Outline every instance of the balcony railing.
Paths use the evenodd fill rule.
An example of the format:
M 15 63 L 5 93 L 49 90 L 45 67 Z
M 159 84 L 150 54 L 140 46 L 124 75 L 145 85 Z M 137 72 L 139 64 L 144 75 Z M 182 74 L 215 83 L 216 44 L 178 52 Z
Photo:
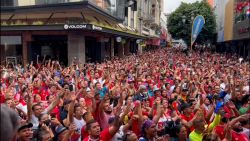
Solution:
M 1 0 L 1 7 L 13 7 L 30 6 L 41 5 L 45 6 L 48 5 L 52 5 L 66 3 L 73 3 L 82 2 L 86 1 L 93 5 L 94 5 L 100 8 L 106 12 L 107 13 L 115 17 L 117 17 L 123 19 L 124 17 L 124 13 L 125 1 L 123 0 Z

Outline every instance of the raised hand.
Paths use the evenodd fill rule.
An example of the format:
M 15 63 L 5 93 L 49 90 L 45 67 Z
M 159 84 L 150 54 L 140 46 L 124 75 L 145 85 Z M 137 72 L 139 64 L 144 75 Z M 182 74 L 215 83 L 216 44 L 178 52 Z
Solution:
M 76 131 L 77 129 L 76 125 L 73 123 L 71 123 L 69 127 L 69 131 L 72 132 Z
M 53 118 L 52 117 L 51 122 L 53 125 L 58 125 L 56 126 L 61 125 L 60 121 L 56 118 Z
M 77 99 L 77 95 L 73 92 L 71 92 L 71 100 L 74 101 Z
M 48 126 L 43 123 L 41 126 L 41 128 L 47 131 L 50 131 L 50 128 Z

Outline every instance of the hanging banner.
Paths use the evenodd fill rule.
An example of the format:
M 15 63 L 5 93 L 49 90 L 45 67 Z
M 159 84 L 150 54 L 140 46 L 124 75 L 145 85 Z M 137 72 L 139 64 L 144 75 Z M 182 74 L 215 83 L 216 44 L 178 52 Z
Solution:
M 199 15 L 197 16 L 196 16 L 193 22 L 192 28 L 191 39 L 191 48 L 193 44 L 201 31 L 205 23 L 205 20 L 203 16 Z

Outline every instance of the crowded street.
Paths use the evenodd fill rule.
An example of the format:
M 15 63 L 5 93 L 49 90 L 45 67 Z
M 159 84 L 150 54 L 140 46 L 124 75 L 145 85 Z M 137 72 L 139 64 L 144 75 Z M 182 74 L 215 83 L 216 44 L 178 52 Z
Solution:
M 62 67 L 57 60 L 50 60 L 42 62 L 32 62 L 24 67 L 20 65 L 15 66 L 11 64 L 7 66 L 1 66 L 2 73 L 1 84 L 1 131 L 1 140 L 6 141 L 15 137 L 19 140 L 36 140 L 47 141 L 51 140 L 68 141 L 90 141 L 98 140 L 107 141 L 111 140 L 136 141 L 154 140 L 165 141 L 184 141 L 188 140 L 195 141 L 216 139 L 226 141 L 249 141 L 249 114 L 250 110 L 249 83 L 249 62 L 243 60 L 236 57 L 222 54 L 212 54 L 206 51 L 201 53 L 195 51 L 187 55 L 177 49 L 166 48 L 149 51 L 139 55 L 132 55 L 125 58 L 111 60 L 98 64 L 90 63 L 82 64 L 73 62 L 70 66 Z
M 0 141 L 250 141 L 250 27 L 250 2 L 246 0 L 1 0 L 0 53 Z

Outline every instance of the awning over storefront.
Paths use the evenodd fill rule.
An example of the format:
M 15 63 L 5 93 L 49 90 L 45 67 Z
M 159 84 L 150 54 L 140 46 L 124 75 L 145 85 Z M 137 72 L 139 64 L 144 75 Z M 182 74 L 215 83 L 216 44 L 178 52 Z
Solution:
M 100 32 L 109 33 L 115 35 L 143 39 L 147 38 L 145 36 L 141 36 L 135 29 L 125 26 L 119 23 L 122 20 L 107 13 L 97 6 L 90 2 L 86 1 L 79 2 L 74 2 L 66 3 L 52 4 L 45 6 L 39 5 L 35 5 L 15 7 L 5 7 L 1 9 L 1 30 L 6 32 L 8 31 L 41 30 L 71 30 L 78 31 L 82 30 Z
M 1 27 L 1 31 L 6 31 L 4 32 L 11 31 L 37 31 L 41 30 L 54 31 L 63 31 L 61 30 L 68 31 L 87 31 L 100 32 L 112 34 L 118 36 L 122 36 L 129 37 L 133 38 L 146 39 L 146 37 L 140 35 L 129 31 L 126 32 L 118 28 L 112 27 L 104 27 L 92 24 L 65 24 L 63 25 L 26 25 L 8 26 L 3 26 Z
M 29 13 L 27 14 L 32 14 L 34 15 L 39 14 L 41 15 L 34 18 L 41 18 L 39 17 L 43 15 L 41 14 L 54 13 L 64 13 L 63 17 L 68 16 L 64 14 L 68 13 L 66 12 L 72 13 L 79 12 L 79 13 L 83 12 L 84 14 L 101 15 L 104 17 L 106 17 L 114 21 L 119 22 L 123 21 L 124 20 L 113 16 L 106 11 L 99 7 L 95 5 L 91 2 L 86 0 L 86 1 L 71 2 L 59 3 L 49 4 L 45 6 L 43 5 L 30 5 L 26 6 L 10 7 L 1 7 L 1 16 L 3 16 L 7 15 L 6 19 L 7 18 L 11 18 L 9 19 L 16 18 L 13 16 L 21 14 L 23 15 Z M 29 16 L 28 16 L 25 18 L 33 18 Z M 82 16 L 80 15 L 79 15 L 80 17 Z M 9 17 L 8 15 L 9 13 Z

